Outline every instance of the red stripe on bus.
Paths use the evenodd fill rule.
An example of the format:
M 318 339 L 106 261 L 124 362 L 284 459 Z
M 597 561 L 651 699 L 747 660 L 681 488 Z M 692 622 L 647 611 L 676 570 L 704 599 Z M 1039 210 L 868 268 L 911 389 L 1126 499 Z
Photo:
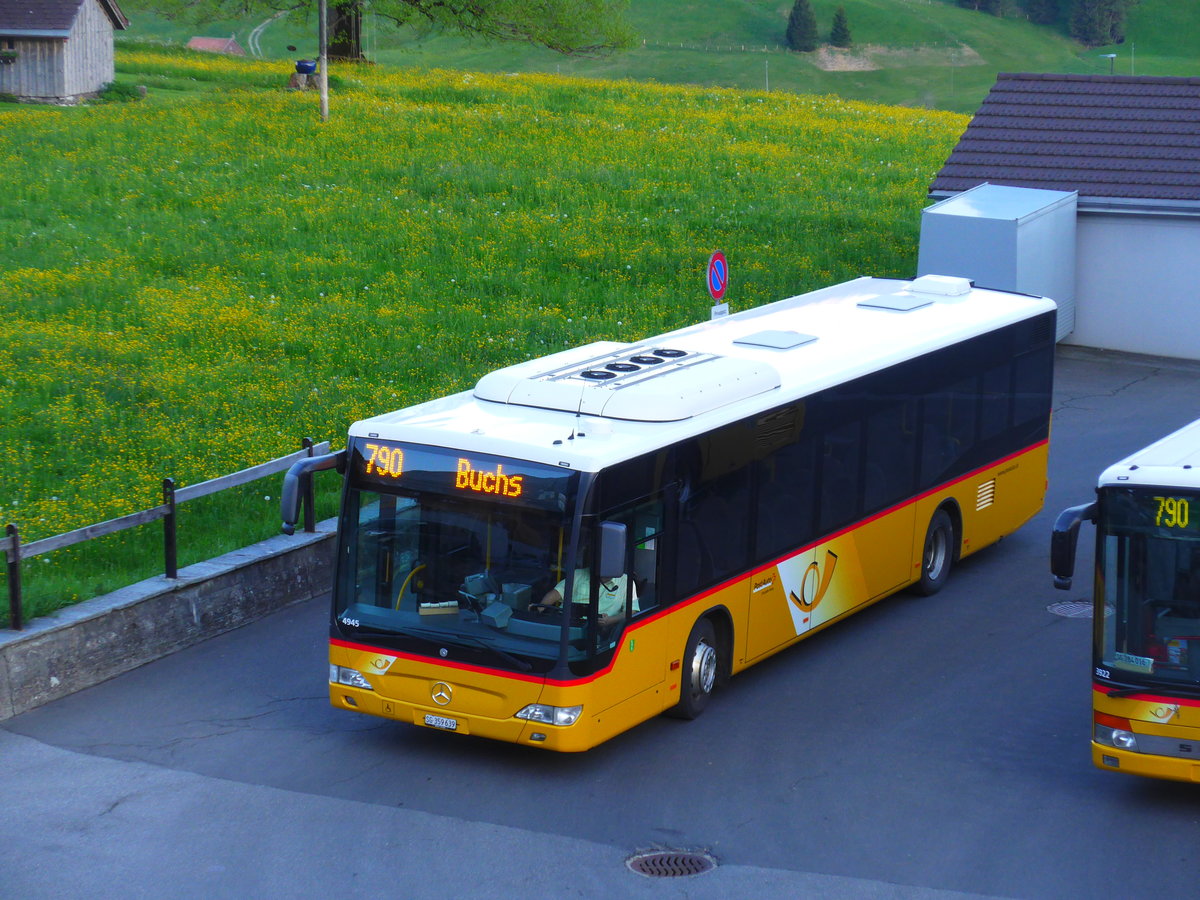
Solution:
M 812 543 L 763 565 L 707 589 L 688 600 L 662 609 L 630 625 L 622 634 L 623 638 L 645 626 L 662 618 L 693 606 L 741 581 L 749 579 L 785 561 L 874 521 L 979 475 L 988 469 L 1002 465 L 1048 444 L 1047 438 L 1025 448 L 982 466 L 951 481 L 947 482 L 819 539 Z M 569 680 L 552 679 L 547 676 L 530 676 L 493 668 L 450 661 L 432 660 L 427 657 L 331 638 L 331 645 L 381 654 L 411 661 L 437 665 L 468 672 L 500 677 L 523 682 L 559 686 L 587 684 L 609 673 L 615 665 L 619 653 L 615 651 L 609 663 L 602 669 L 588 676 Z
M 1125 699 L 1168 704 L 1175 704 L 1192 707 L 1200 707 L 1200 698 L 1168 697 L 1148 691 L 1131 694 L 1123 694 L 1119 699 Z M 1093 690 L 1107 695 L 1115 691 L 1123 691 L 1127 689 L 1093 683 Z
M 798 550 L 790 552 L 758 567 L 739 577 L 728 581 L 719 586 L 718 590 L 746 577 L 755 577 L 785 561 L 853 531 L 865 525 L 894 513 L 963 482 L 979 476 L 983 472 L 991 468 L 1002 465 L 1048 444 L 1048 438 L 993 462 L 989 463 L 959 477 L 892 506 L 886 509 L 822 537 Z
M 560 680 L 552 679 L 547 676 L 528 675 L 448 660 L 441 660 L 366 644 L 358 643 L 332 637 L 329 644 L 352 650 L 374 653 L 420 663 L 431 664 L 441 667 L 530 683 L 560 686 L 569 686 L 589 683 L 608 672 L 615 664 L 616 654 L 606 667 L 592 675 L 570 680 Z M 631 626 L 630 631 L 636 630 Z
M 494 675 L 498 674 L 516 680 L 534 683 L 542 683 L 546 681 L 545 677 L 534 675 L 527 675 L 447 660 L 434 660 L 427 657 L 372 645 L 358 643 L 337 638 L 330 638 L 330 645 L 352 650 L 373 653 L 404 660 L 423 663 L 432 663 L 438 666 L 481 674 Z M 569 685 L 577 682 L 562 682 Z

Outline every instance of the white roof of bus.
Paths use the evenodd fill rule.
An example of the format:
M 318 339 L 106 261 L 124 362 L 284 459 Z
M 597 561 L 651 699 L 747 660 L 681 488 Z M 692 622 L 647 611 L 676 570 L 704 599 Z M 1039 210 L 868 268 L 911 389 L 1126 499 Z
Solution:
M 474 389 L 354 423 L 349 434 L 494 454 L 592 471 L 924 353 L 1054 309 L 1049 299 L 972 287 L 966 279 L 927 275 L 914 281 L 862 278 L 681 329 L 632 344 L 601 341 L 485 374 Z
M 1098 486 L 1121 485 L 1138 485 L 1200 489 L 1200 419 L 1172 433 L 1109 467 L 1100 476 Z

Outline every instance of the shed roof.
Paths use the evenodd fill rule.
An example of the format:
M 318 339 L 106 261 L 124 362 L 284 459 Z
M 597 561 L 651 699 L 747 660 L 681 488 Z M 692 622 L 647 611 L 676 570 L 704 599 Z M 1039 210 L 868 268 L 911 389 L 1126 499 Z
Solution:
M 187 44 L 188 48 L 202 51 L 244 56 L 245 52 L 240 46 L 234 37 L 224 38 L 196 36 L 190 39 Z
M 54 37 L 65 37 L 69 34 L 81 7 L 88 0 L 0 0 L 0 34 Z M 116 0 L 97 0 L 98 4 L 112 22 L 115 29 L 124 30 L 128 28 L 129 21 L 119 8 Z
M 1079 192 L 1081 206 L 1092 200 L 1160 201 L 1163 205 L 1200 202 L 1200 78 L 1001 73 L 931 186 L 930 193 L 946 196 L 987 182 L 1012 186 Z

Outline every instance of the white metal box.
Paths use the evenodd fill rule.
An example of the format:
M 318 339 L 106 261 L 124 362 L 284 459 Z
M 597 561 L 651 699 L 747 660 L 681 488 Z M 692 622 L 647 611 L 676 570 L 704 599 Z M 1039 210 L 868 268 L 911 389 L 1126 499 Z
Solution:
M 995 185 L 985 183 L 923 209 L 917 275 L 935 274 L 968 277 L 979 287 L 1021 292 L 1048 297 L 1058 305 L 1056 340 L 1062 340 L 1074 329 L 1076 278 L 1076 217 L 1077 193 Z

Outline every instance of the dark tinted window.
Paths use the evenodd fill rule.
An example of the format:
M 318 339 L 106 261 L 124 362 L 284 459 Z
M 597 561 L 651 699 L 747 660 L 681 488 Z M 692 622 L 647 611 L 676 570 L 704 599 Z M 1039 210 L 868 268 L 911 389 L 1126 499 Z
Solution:
M 864 511 L 871 514 L 911 495 L 914 487 L 917 436 L 915 416 L 915 404 L 911 402 L 893 402 L 868 415 L 865 450 L 866 455 L 863 480 L 864 494 Z
M 823 436 L 821 446 L 820 475 L 819 531 L 825 533 L 848 523 L 860 513 L 860 501 L 862 446 L 862 424 L 856 420 L 827 430 Z
M 980 440 L 989 440 L 1005 431 L 1011 424 L 1010 384 L 1012 373 L 1012 365 L 1006 362 L 992 367 L 983 373 L 981 383 Z
M 682 593 L 725 579 L 747 568 L 751 562 L 750 548 L 752 499 L 750 488 L 750 465 L 754 449 L 752 427 L 746 423 L 736 423 L 687 444 L 680 452 L 679 547 L 677 570 L 677 589 Z
M 756 555 L 760 560 L 802 546 L 815 537 L 816 442 L 811 434 L 806 434 L 768 455 L 757 464 L 757 482 Z
M 676 447 L 674 472 L 680 483 L 680 529 L 677 537 L 676 571 L 679 597 L 745 571 L 750 567 L 799 549 L 832 532 L 1006 456 L 1047 435 L 1053 357 L 1053 317 L 1045 316 L 906 361 Z
M 1052 362 L 1052 351 L 1049 347 L 1022 355 L 1016 359 L 1014 370 L 1014 387 L 1015 391 L 1014 410 L 1014 423 L 1019 424 L 1035 420 L 1046 415 L 1050 405 L 1050 397 Z

